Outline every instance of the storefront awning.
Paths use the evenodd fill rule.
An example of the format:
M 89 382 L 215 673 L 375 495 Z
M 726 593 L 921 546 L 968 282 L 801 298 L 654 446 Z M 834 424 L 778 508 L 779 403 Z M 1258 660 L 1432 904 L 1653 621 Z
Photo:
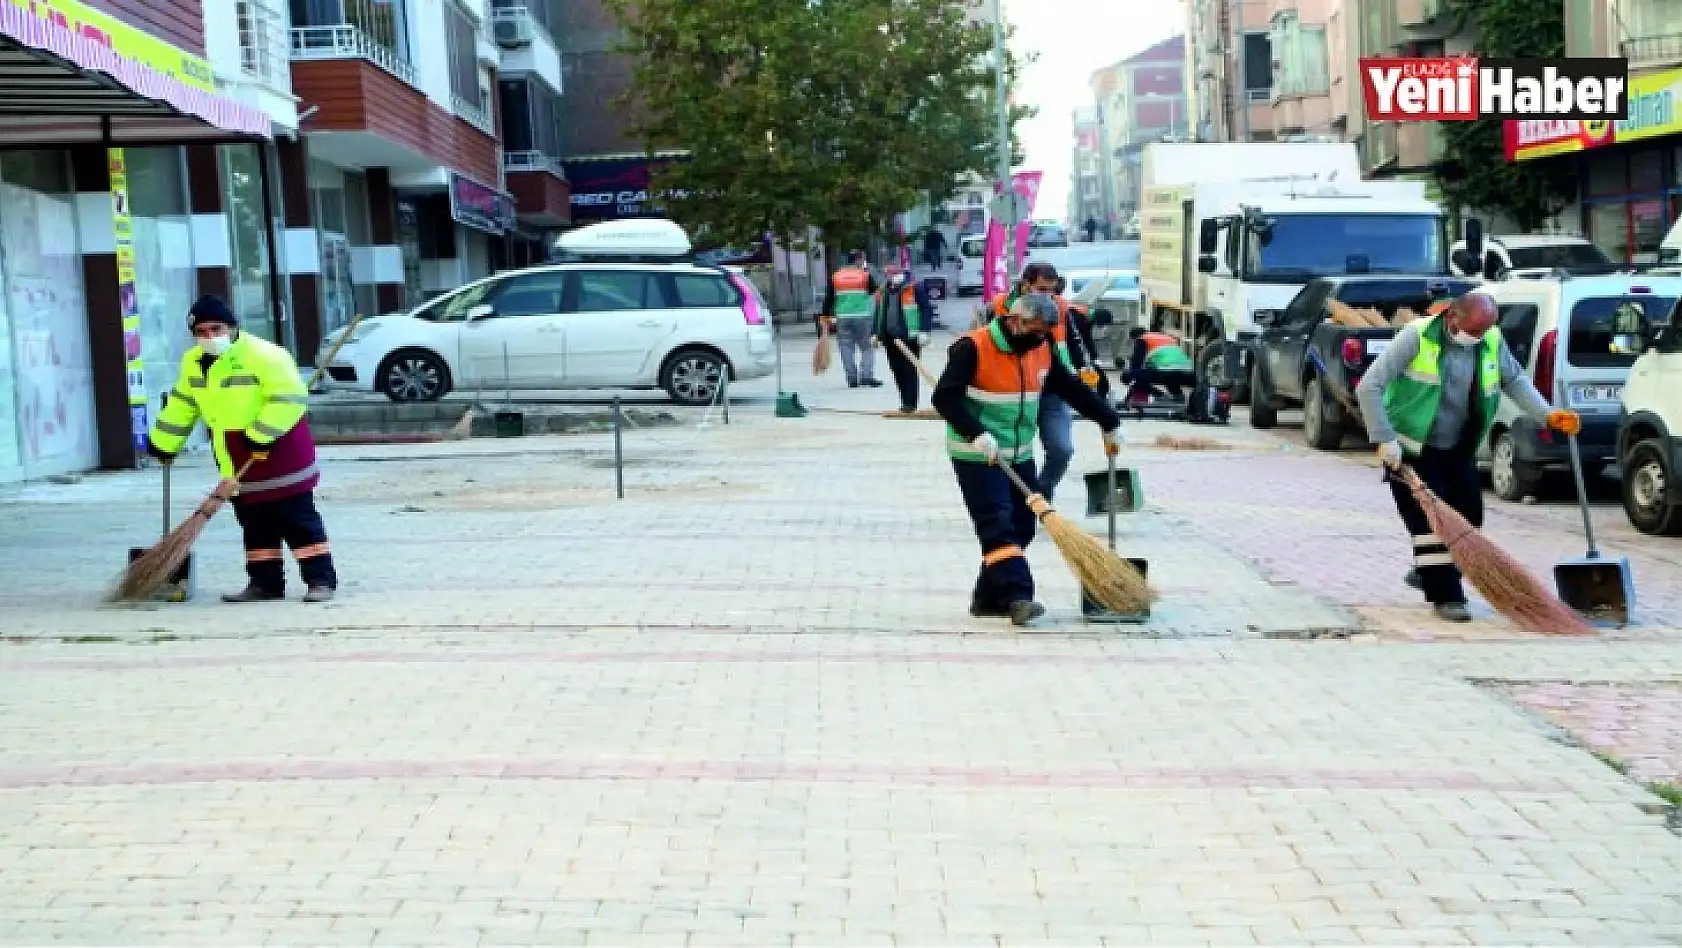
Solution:
M 62 24 L 7 0 L 0 0 L 0 145 L 173 142 L 198 139 L 268 138 L 272 132 L 269 117 L 258 109 L 216 93 L 209 64 L 125 24 L 69 0 L 56 0 L 48 6 Z M 71 14 L 79 18 L 71 29 Z

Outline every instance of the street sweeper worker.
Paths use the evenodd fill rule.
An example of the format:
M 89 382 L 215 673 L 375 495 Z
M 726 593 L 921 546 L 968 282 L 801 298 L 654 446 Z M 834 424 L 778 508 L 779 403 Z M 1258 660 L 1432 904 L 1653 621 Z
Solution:
M 822 316 L 830 333 L 835 334 L 848 387 L 879 387 L 883 384 L 874 377 L 875 358 L 872 343 L 873 321 L 873 297 L 878 289 L 878 282 L 866 266 L 866 259 L 863 251 L 854 251 L 850 256 L 849 263 L 832 274 L 822 310 Z
M 285 569 L 283 546 L 290 546 L 306 587 L 306 602 L 324 602 L 333 599 L 337 578 L 322 518 L 315 508 L 313 493 L 320 479 L 307 417 L 308 393 L 295 362 L 285 349 L 240 329 L 238 320 L 223 299 L 209 294 L 193 303 L 187 319 L 196 344 L 185 353 L 175 385 L 148 436 L 149 454 L 166 464 L 174 462 L 199 420 L 208 428 L 218 468 L 223 479 L 240 478 L 232 505 L 243 531 L 248 585 L 242 592 L 223 596 L 225 602 L 242 603 L 284 599 Z
M 883 348 L 899 393 L 900 409 L 904 414 L 916 411 L 919 396 L 917 368 L 900 348 L 898 343 L 904 343 L 918 358 L 930 340 L 929 325 L 934 309 L 921 283 L 911 278 L 897 263 L 885 267 L 886 285 L 874 295 L 873 343 Z
M 1018 299 L 1007 314 L 961 336 L 949 349 L 948 361 L 932 396 L 933 407 L 947 421 L 946 444 L 963 498 L 981 546 L 982 564 L 971 599 L 972 616 L 1007 618 L 1022 626 L 1044 614 L 1045 608 L 1034 600 L 1034 582 L 1024 552 L 1035 534 L 1035 517 L 1026 501 L 996 465 L 1009 464 L 1030 488 L 1037 489 L 1033 448 L 1040 417 L 1040 399 L 1054 393 L 1103 429 L 1106 450 L 1114 453 L 1120 441 L 1120 419 L 1099 396 L 1055 358 L 1047 342 L 1051 322 L 1059 316 L 1057 302 L 1049 295 L 1031 294 Z
M 1476 527 L 1483 521 L 1482 487 L 1476 462 L 1477 449 L 1493 425 L 1503 392 L 1535 423 L 1568 435 L 1580 431 L 1580 417 L 1571 410 L 1553 410 L 1501 339 L 1494 299 L 1479 292 L 1459 297 L 1436 314 L 1413 322 L 1402 328 L 1357 387 L 1359 406 L 1382 463 L 1389 469 L 1407 463 L 1436 495 Z M 1412 539 L 1414 568 L 1407 576 L 1407 583 L 1420 589 L 1440 619 L 1458 622 L 1470 621 L 1461 579 L 1444 539 L 1435 535 L 1413 492 L 1400 479 L 1390 480 L 1395 505 Z
M 1132 345 L 1127 371 L 1122 379 L 1129 383 L 1128 401 L 1147 398 L 1153 385 L 1162 385 L 1175 400 L 1183 399 L 1183 388 L 1197 384 L 1193 362 L 1180 345 L 1177 338 L 1164 333 L 1148 331 L 1143 326 L 1134 326 L 1129 333 Z

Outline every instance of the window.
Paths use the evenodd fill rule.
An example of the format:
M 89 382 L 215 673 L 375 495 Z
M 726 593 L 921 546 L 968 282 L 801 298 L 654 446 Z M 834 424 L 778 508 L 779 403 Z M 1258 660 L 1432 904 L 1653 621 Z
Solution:
M 1274 59 L 1278 64 L 1273 91 L 1276 96 L 1309 95 L 1324 94 L 1329 91 L 1329 67 L 1326 32 L 1323 27 L 1304 27 L 1294 13 L 1281 13 L 1274 18 L 1270 40 Z
M 1269 36 L 1264 33 L 1245 33 L 1244 38 L 1243 55 L 1244 61 L 1243 65 L 1246 91 L 1254 93 L 1269 93 L 1273 85 L 1272 49 Z
M 1591 244 L 1583 243 L 1507 249 L 1512 269 L 1560 269 L 1585 274 L 1611 271 L 1615 267 L 1600 249 Z
M 725 308 L 739 305 L 741 301 L 739 294 L 724 277 L 705 274 L 679 274 L 672 277 L 677 305 L 686 308 Z
M 1540 310 L 1536 305 L 1528 303 L 1505 304 L 1498 307 L 1498 326 L 1503 339 L 1519 364 L 1523 366 L 1529 366 L 1530 351 L 1534 341 L 1534 334 Z
M 479 80 L 475 29 L 472 19 L 452 0 L 447 0 L 444 4 L 451 90 L 452 95 L 476 108 L 483 109 L 485 104 Z
M 642 310 L 658 306 L 656 285 L 646 272 L 627 271 L 593 271 L 581 272 L 576 275 L 575 304 L 570 311 L 579 312 L 604 312 Z
M 1627 367 L 1635 361 L 1637 354 L 1613 352 L 1613 344 L 1617 336 L 1640 335 L 1649 324 L 1664 321 L 1675 302 L 1674 298 L 1644 296 L 1640 297 L 1612 297 L 1583 299 L 1572 308 L 1567 358 L 1571 365 L 1582 367 Z
M 562 296 L 566 275 L 565 271 L 546 271 L 514 276 L 502 282 L 490 302 L 497 317 L 516 317 L 554 314 L 562 311 Z
M 542 83 L 529 79 L 503 79 L 500 83 L 504 149 L 509 152 L 537 152 L 557 159 L 562 155 L 561 136 L 562 104 L 559 96 Z
M 482 283 L 471 285 L 452 294 L 441 297 L 413 313 L 415 318 L 433 322 L 463 322 L 467 320 L 469 311 L 502 285 L 503 280 L 489 280 Z
M 1438 272 L 1442 264 L 1442 242 L 1438 219 L 1426 215 L 1329 213 L 1304 215 L 1282 214 L 1273 216 L 1268 231 L 1245 240 L 1245 276 L 1264 282 L 1299 282 L 1319 276 L 1333 276 L 1348 273 L 1401 273 Z

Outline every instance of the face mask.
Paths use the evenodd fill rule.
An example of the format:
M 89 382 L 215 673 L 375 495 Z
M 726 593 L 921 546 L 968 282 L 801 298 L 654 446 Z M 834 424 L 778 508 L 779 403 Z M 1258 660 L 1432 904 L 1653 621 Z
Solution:
M 1458 331 L 1451 334 L 1451 339 L 1458 345 L 1465 347 L 1476 345 L 1480 340 L 1480 338 Z
M 890 285 L 896 288 L 903 286 L 906 281 L 906 277 L 902 274 L 897 274 L 890 277 Z
M 206 337 L 199 341 L 199 348 L 207 354 L 214 356 L 219 356 L 225 353 L 234 339 L 231 334 Z
M 1006 338 L 1012 351 L 1017 354 L 1024 354 L 1043 344 L 1046 337 L 1045 332 L 1030 332 L 1016 333 L 1007 331 Z

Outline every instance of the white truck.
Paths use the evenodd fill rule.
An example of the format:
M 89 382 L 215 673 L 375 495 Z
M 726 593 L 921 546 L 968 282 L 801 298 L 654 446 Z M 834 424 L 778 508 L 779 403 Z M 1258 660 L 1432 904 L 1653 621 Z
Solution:
M 1348 143 L 1151 143 L 1143 153 L 1140 283 L 1151 328 L 1177 337 L 1196 363 L 1200 383 L 1230 393 L 1234 402 L 1248 401 L 1249 346 L 1260 332 L 1252 314 L 1264 310 L 1282 310 L 1311 279 L 1371 272 L 1437 276 L 1448 272 L 1443 212 L 1427 199 L 1422 181 L 1362 182 L 1356 145 Z

